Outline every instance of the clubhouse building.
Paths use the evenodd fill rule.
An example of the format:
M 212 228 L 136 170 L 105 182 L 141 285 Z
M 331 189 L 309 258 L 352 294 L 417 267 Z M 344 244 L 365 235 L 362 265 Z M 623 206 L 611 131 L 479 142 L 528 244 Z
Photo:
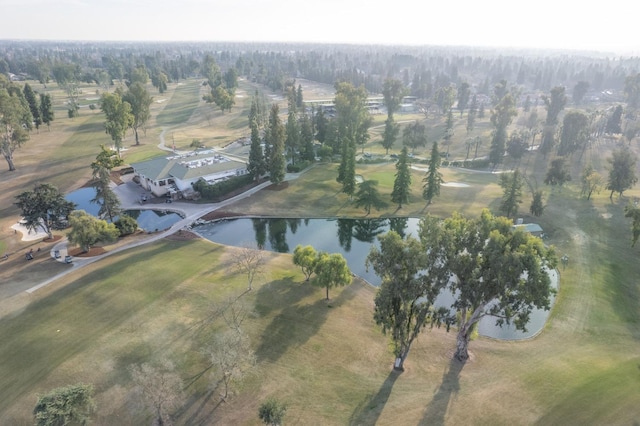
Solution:
M 134 181 L 156 196 L 165 196 L 173 198 L 190 198 L 193 194 L 193 184 L 201 178 L 212 184 L 225 180 L 233 176 L 243 175 L 247 173 L 247 168 L 244 162 L 233 160 L 212 150 L 191 152 L 187 154 L 155 158 L 147 161 L 131 164 L 134 171 Z

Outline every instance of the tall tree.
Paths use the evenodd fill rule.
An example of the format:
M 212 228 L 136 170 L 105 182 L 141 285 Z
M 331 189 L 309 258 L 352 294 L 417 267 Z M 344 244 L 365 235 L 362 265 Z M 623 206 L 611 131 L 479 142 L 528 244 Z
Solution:
M 417 120 L 406 126 L 403 131 L 403 143 L 405 147 L 409 146 L 414 154 L 417 147 L 426 147 L 427 141 L 426 127 Z
M 547 110 L 547 114 L 545 122 L 545 128 L 542 135 L 541 150 L 544 156 L 550 152 L 555 144 L 555 132 L 558 122 L 558 117 L 560 113 L 565 107 L 567 100 L 565 93 L 565 88 L 561 86 L 557 86 L 550 90 L 550 96 L 544 96 L 543 99 Z
M 626 76 L 625 81 L 624 91 L 627 98 L 627 104 L 630 109 L 637 109 L 640 105 L 640 73 L 637 73 Z
M 303 113 L 300 120 L 300 143 L 301 155 L 303 160 L 312 162 L 315 161 L 316 156 L 313 141 L 314 138 L 312 121 L 307 114 L 308 113 Z
M 300 131 L 297 118 L 295 112 L 290 109 L 288 115 L 286 126 L 286 131 L 285 148 L 289 155 L 290 160 L 292 164 L 295 164 L 296 157 L 298 154 L 300 142 Z
M 439 170 L 441 163 L 441 159 L 437 142 L 434 142 L 432 146 L 431 155 L 429 161 L 429 167 L 423 179 L 423 198 L 427 201 L 427 205 L 431 204 L 434 197 L 440 195 L 440 188 L 443 181 L 443 176 Z
M 503 195 L 500 206 L 500 210 L 508 217 L 514 217 L 517 215 L 518 205 L 522 203 L 522 188 L 524 183 L 524 179 L 517 168 L 513 173 L 504 173 L 500 175 L 500 185 L 503 190 Z
M 383 333 L 389 334 L 393 343 L 396 358 L 394 369 L 402 371 L 412 344 L 426 325 L 440 320 L 439 316 L 434 314 L 433 303 L 441 288 L 446 281 L 429 276 L 430 272 L 436 272 L 439 268 L 430 268 L 429 261 L 434 259 L 426 253 L 418 240 L 409 236 L 404 240 L 394 230 L 378 237 L 380 248 L 373 245 L 366 259 L 367 270 L 370 265 L 382 281 L 375 297 L 374 319 L 377 325 L 381 326 Z
M 589 83 L 586 81 L 580 80 L 582 81 L 578 81 L 574 87 L 572 97 L 573 101 L 576 105 L 580 105 L 589 88 Z
M 38 98 L 33 90 L 29 84 L 25 83 L 23 90 L 24 94 L 24 97 L 28 104 L 31 113 L 33 118 L 33 123 L 37 131 L 39 128 L 42 123 L 41 112 L 39 104 Z
M 50 125 L 54 118 L 54 112 L 52 103 L 51 98 L 49 94 L 40 94 L 40 100 L 41 118 L 43 123 L 46 124 L 48 129 L 50 130 Z
M 356 146 L 365 142 L 368 137 L 368 129 L 371 119 L 366 105 L 367 93 L 364 86 L 356 87 L 347 82 L 340 82 L 335 85 L 336 92 L 334 101 L 336 112 L 336 135 L 341 147 L 340 151 L 342 155 L 337 181 L 343 185 L 343 192 L 352 195 L 355 190 L 355 156 Z
M 622 119 L 623 109 L 621 105 L 617 105 L 609 116 L 607 120 L 605 132 L 609 134 L 622 134 Z
M 269 116 L 268 141 L 270 158 L 269 159 L 269 165 L 270 179 L 273 184 L 278 185 L 284 180 L 286 163 L 284 155 L 285 130 L 279 116 L 279 108 L 277 104 L 273 104 Z
M 340 253 L 329 254 L 325 252 L 319 252 L 317 260 L 314 269 L 316 276 L 313 283 L 320 287 L 325 287 L 326 291 L 326 300 L 329 300 L 329 292 L 330 288 L 345 286 L 351 284 L 352 280 L 352 276 L 345 259 Z
M 537 190 L 533 193 L 532 202 L 530 208 L 530 213 L 534 216 L 538 217 L 542 215 L 544 211 L 545 205 L 544 207 L 543 193 L 541 190 Z
M 612 198 L 614 192 L 618 192 L 620 197 L 621 197 L 624 191 L 631 188 L 637 183 L 638 179 L 635 172 L 637 158 L 635 154 L 631 153 L 629 149 L 626 146 L 614 151 L 611 158 L 607 158 L 609 173 L 606 189 L 611 191 L 610 198 Z
M 401 81 L 396 79 L 387 78 L 384 82 L 382 91 L 385 105 L 387 109 L 388 118 L 392 118 L 395 111 L 397 111 L 402 101 L 402 99 L 408 92 Z
M 561 186 L 565 183 L 571 181 L 571 176 L 564 158 L 557 158 L 552 161 L 548 171 L 547 172 L 544 182 L 546 184 L 554 186 L 556 185 Z
M 402 205 L 409 203 L 411 191 L 411 173 L 407 149 L 405 145 L 402 150 L 396 165 L 396 171 L 393 189 L 391 195 L 392 202 L 397 203 L 399 208 L 402 208 Z
M 153 87 L 157 88 L 160 94 L 163 94 L 167 89 L 168 79 L 167 75 L 163 72 L 158 70 L 153 74 L 151 79 Z
M 560 139 L 560 143 L 558 147 L 558 155 L 569 155 L 578 150 L 586 148 L 589 137 L 589 117 L 581 111 L 571 111 L 564 115 L 562 130 Z
M 640 208 L 635 207 L 631 205 L 627 205 L 624 210 L 625 212 L 625 217 L 632 219 L 632 247 L 634 247 L 637 241 L 640 236 Z
M 590 163 L 585 166 L 582 172 L 581 178 L 582 186 L 581 195 L 587 195 L 587 200 L 590 200 L 591 195 L 595 192 L 599 192 L 602 186 L 602 177 L 593 167 L 591 163 Z
M 477 111 L 477 98 L 475 94 L 472 99 L 471 105 L 470 105 L 467 118 L 467 124 L 466 128 L 468 134 L 469 133 L 474 130 Z
M 399 125 L 395 123 L 393 116 L 389 116 L 385 121 L 385 126 L 381 143 L 387 154 L 394 144 L 398 136 L 400 130 Z
M 454 296 L 452 307 L 457 311 L 458 327 L 455 357 L 463 362 L 469 358 L 468 345 L 473 331 L 480 319 L 489 314 L 497 318 L 496 325 L 513 323 L 518 330 L 525 330 L 533 308 L 549 309 L 551 296 L 554 291 L 551 286 L 548 270 L 555 268 L 557 262 L 553 248 L 546 248 L 541 239 L 521 230 L 513 230 L 511 219 L 493 216 L 486 208 L 478 219 L 468 219 L 455 213 L 443 221 L 436 221 L 428 217 L 421 220 L 419 234 L 426 251 L 439 260 L 431 268 L 440 270 L 439 276 L 447 276 L 449 289 Z
M 251 142 L 247 167 L 249 173 L 255 181 L 259 180 L 262 175 L 267 172 L 264 155 L 261 144 L 261 140 L 256 119 L 250 121 L 251 135 Z
M 93 386 L 86 384 L 78 384 L 57 388 L 52 390 L 46 394 L 38 397 L 38 400 L 33 412 L 36 426 L 45 426 L 70 425 L 75 424 L 84 425 L 89 422 L 91 414 L 95 411 L 96 407 L 93 397 Z
M 459 110 L 461 117 L 463 112 L 467 107 L 470 97 L 471 91 L 470 86 L 468 82 L 465 81 L 460 84 L 460 88 L 458 90 L 458 96 L 457 109 Z
M 28 130 L 31 129 L 33 119 L 29 107 L 20 90 L 11 90 L 11 92 L 4 88 L 0 87 L 0 151 L 7 162 L 10 171 L 16 171 L 13 159 L 14 152 L 26 142 L 29 138 Z
M 36 231 L 41 229 L 48 234 L 49 238 L 52 238 L 52 228 L 61 226 L 69 215 L 75 208 L 75 204 L 65 199 L 63 194 L 53 185 L 47 183 L 43 183 L 35 186 L 32 191 L 25 191 L 16 196 L 17 202 L 15 203 L 20 209 L 27 229 Z
M 131 105 L 127 102 L 123 101 L 121 95 L 117 93 L 103 93 L 101 100 L 101 109 L 106 115 L 105 129 L 106 133 L 110 135 L 114 143 L 116 150 L 119 154 L 122 147 L 122 142 L 129 127 L 131 127 L 134 121 L 134 117 L 131 111 Z
M 138 82 L 134 82 L 129 87 L 127 91 L 122 96 L 122 100 L 130 105 L 133 118 L 131 125 L 135 136 L 136 145 L 139 145 L 139 140 L 138 129 L 144 129 L 150 117 L 150 106 L 153 100 L 142 83 Z
M 99 219 L 87 213 L 83 210 L 75 210 L 69 216 L 69 222 L 71 229 L 67 236 L 70 243 L 80 246 L 83 252 L 88 252 L 92 246 L 99 242 L 106 243 L 111 243 L 117 240 L 119 236 L 119 231 L 113 223 L 108 223 L 104 220 Z
M 368 180 L 361 182 L 358 186 L 358 190 L 355 195 L 355 206 L 359 208 L 362 207 L 365 209 L 367 216 L 370 212 L 372 207 L 379 210 L 387 205 L 382 199 L 380 194 L 377 189 L 378 181 L 374 180 Z
M 502 162 L 506 146 L 507 136 L 507 128 L 517 114 L 515 106 L 515 101 L 511 94 L 512 93 L 507 93 L 498 103 L 493 110 L 491 116 L 491 122 L 494 126 L 494 130 L 490 149 L 489 158 L 490 163 L 496 165 Z

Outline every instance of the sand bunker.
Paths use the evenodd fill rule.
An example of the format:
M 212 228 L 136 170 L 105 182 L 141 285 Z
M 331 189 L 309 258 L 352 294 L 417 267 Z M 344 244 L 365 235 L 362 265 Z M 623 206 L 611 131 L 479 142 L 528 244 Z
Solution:
M 470 187 L 470 185 L 464 183 L 454 182 L 445 182 L 447 183 L 442 183 L 441 187 L 442 186 L 449 187 L 454 187 L 461 188 Z

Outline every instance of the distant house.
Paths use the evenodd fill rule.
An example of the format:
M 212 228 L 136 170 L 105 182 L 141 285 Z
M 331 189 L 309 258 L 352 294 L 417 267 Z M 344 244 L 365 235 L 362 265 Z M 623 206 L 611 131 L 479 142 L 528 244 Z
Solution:
M 529 223 L 525 224 L 517 224 L 512 227 L 515 229 L 521 229 L 537 237 L 542 237 L 543 235 L 543 230 L 540 226 L 540 225 L 533 223 Z
M 233 160 L 209 149 L 208 151 L 193 152 L 189 154 L 155 158 L 147 161 L 132 164 L 136 181 L 145 189 L 150 191 L 156 196 L 180 194 L 185 194 L 193 191 L 192 186 L 199 178 L 211 183 L 215 183 L 229 178 L 229 177 L 247 174 L 247 168 L 244 162 Z

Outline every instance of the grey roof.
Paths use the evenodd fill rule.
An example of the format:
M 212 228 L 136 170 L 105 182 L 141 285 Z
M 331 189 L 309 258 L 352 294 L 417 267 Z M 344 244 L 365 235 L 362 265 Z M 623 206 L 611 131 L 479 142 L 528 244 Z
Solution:
M 540 225 L 533 223 L 528 223 L 526 224 L 514 225 L 515 228 L 524 228 L 525 231 L 530 233 L 543 232 L 543 230 L 540 226 Z
M 170 157 L 160 157 L 131 165 L 137 173 L 143 175 L 152 180 L 156 181 L 172 177 L 183 180 L 188 180 L 211 175 L 224 171 L 233 170 L 246 166 L 244 163 L 227 158 L 209 151 L 205 153 Z

